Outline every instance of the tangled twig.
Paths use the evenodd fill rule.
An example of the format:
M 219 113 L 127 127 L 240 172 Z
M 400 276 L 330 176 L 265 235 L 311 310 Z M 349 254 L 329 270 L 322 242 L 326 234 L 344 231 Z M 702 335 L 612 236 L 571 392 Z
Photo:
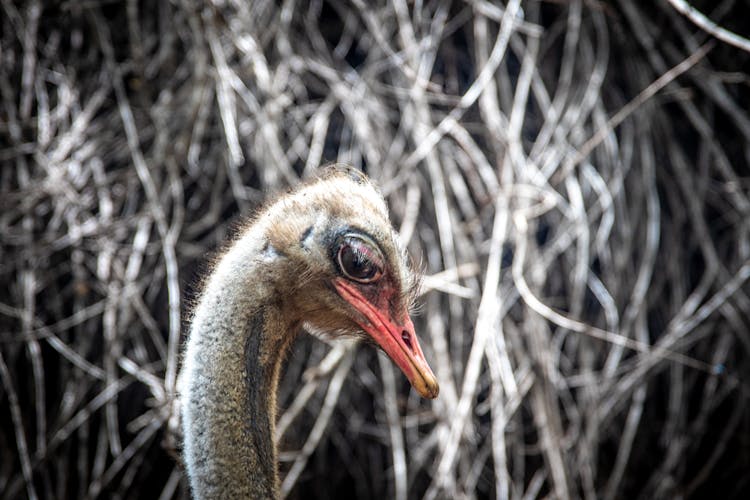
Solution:
M 279 395 L 278 433 L 284 495 L 291 498 L 596 498 L 739 497 L 750 488 L 747 471 L 748 398 L 750 299 L 750 115 L 747 35 L 736 21 L 749 15 L 742 2 L 726 0 L 702 12 L 679 0 L 648 2 L 417 1 L 205 2 L 0 2 L 0 437 L 0 497 L 18 498 L 187 498 L 176 449 L 174 400 L 180 348 L 202 275 L 237 224 L 268 197 L 314 175 L 325 163 L 348 163 L 367 172 L 385 191 L 400 235 L 426 272 L 416 326 L 442 389 L 435 402 L 420 401 L 392 365 L 369 350 L 309 338 L 299 342 L 287 363 Z

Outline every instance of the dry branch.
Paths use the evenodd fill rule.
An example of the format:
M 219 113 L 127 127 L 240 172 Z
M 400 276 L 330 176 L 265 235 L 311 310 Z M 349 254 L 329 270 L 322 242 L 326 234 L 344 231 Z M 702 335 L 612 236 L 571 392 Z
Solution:
M 296 344 L 280 388 L 279 435 L 284 495 L 290 498 L 592 498 L 742 497 L 748 493 L 750 334 L 750 103 L 745 2 L 658 2 L 417 1 L 207 2 L 203 1 L 71 2 L 0 2 L 0 369 L 0 498 L 187 498 L 179 466 L 173 402 L 181 341 L 204 273 L 240 221 L 268 197 L 316 174 L 322 164 L 342 162 L 361 168 L 382 185 L 401 235 L 426 272 L 416 327 L 442 387 L 438 401 L 421 401 L 390 365 L 369 350 L 307 338 Z

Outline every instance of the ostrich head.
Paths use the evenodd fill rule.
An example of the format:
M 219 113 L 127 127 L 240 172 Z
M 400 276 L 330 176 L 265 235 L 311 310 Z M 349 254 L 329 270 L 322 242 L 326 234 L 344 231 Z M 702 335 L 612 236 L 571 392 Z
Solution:
M 273 281 L 279 287 L 273 295 L 289 302 L 284 309 L 292 310 L 309 331 L 322 335 L 359 337 L 375 343 L 397 364 L 422 397 L 433 398 L 438 395 L 438 384 L 422 353 L 408 310 L 415 296 L 416 280 L 407 255 L 399 243 L 388 217 L 388 212 L 382 196 L 367 179 L 352 172 L 334 171 L 327 176 L 271 205 L 254 223 L 262 228 L 267 240 L 260 257 L 274 262 L 268 272 L 278 275 Z

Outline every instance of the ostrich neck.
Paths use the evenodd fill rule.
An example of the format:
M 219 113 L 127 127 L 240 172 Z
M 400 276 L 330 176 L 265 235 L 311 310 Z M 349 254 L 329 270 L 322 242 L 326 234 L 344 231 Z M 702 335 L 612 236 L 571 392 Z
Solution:
M 296 323 L 287 319 L 279 297 L 275 297 L 273 279 L 261 246 L 251 240 L 235 245 L 217 266 L 195 311 L 181 379 L 184 454 L 192 491 L 196 499 L 221 498 L 274 498 L 278 496 L 274 426 L 279 367 L 284 352 L 291 341 Z

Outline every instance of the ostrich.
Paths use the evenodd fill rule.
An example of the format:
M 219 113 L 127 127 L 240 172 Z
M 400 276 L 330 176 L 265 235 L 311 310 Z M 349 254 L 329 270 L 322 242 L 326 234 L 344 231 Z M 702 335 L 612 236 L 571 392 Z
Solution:
M 193 317 L 179 382 L 185 463 L 193 495 L 199 499 L 236 499 L 277 498 L 278 490 L 274 428 L 279 367 L 285 353 L 300 329 L 337 336 L 360 337 L 376 342 L 396 363 L 422 397 L 435 398 L 438 393 L 438 383 L 424 357 L 407 310 L 415 281 L 389 221 L 385 201 L 373 185 L 360 173 L 335 171 L 285 196 L 263 210 L 227 250 L 209 276 Z

